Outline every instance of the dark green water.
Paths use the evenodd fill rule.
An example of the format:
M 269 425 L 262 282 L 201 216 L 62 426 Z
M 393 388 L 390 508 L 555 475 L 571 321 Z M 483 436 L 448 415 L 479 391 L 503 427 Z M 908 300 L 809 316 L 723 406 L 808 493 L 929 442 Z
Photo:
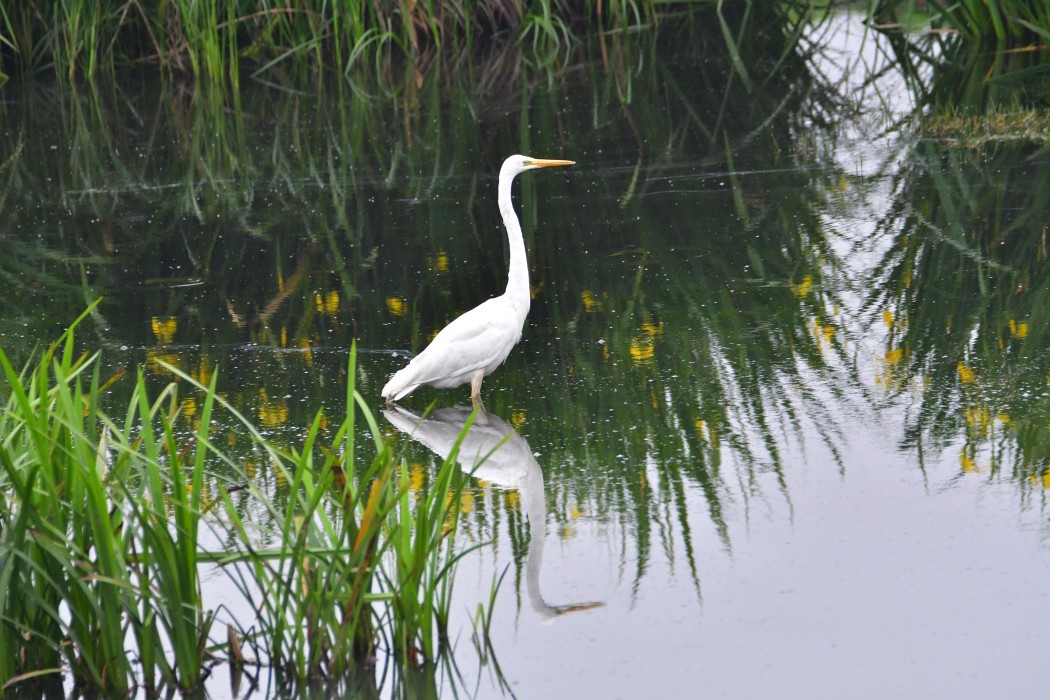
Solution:
M 494 199 L 498 164 L 510 153 L 577 160 L 577 167 L 520 176 L 515 192 L 529 251 L 534 300 L 521 343 L 482 391 L 497 439 L 513 427 L 518 435 L 468 493 L 460 538 L 493 543 L 464 561 L 457 583 L 461 662 L 473 680 L 469 616 L 506 569 L 493 616 L 493 644 L 510 689 L 519 697 L 755 697 L 759 696 L 938 697 L 1037 696 L 1048 629 L 1050 414 L 1050 281 L 1046 259 L 1050 154 L 1043 145 L 1011 140 L 968 149 L 890 126 L 913 108 L 892 70 L 866 88 L 864 66 L 793 54 L 776 64 L 781 45 L 759 34 L 750 64 L 777 68 L 749 92 L 724 58 L 700 44 L 672 59 L 615 46 L 560 71 L 517 67 L 401 85 L 388 94 L 312 84 L 293 91 L 251 84 L 239 96 L 156 89 L 130 83 L 69 90 L 37 86 L 7 93 L 0 114 L 0 336 L 7 352 L 24 358 L 101 295 L 103 302 L 79 336 L 115 372 L 142 364 L 158 385 L 170 380 L 160 360 L 202 377 L 218 371 L 220 391 L 276 439 L 295 444 L 319 408 L 342 404 L 349 344 L 359 345 L 357 385 L 379 411 L 381 385 L 447 321 L 504 288 L 507 247 Z M 828 55 L 841 58 L 871 52 L 854 23 L 831 22 Z M 386 426 L 420 476 L 439 458 L 389 420 Z M 418 391 L 402 403 L 415 411 L 468 403 L 466 390 Z M 219 575 L 204 598 L 237 606 Z M 257 476 L 276 495 L 283 486 L 262 461 Z M 500 694 L 486 668 L 477 694 Z

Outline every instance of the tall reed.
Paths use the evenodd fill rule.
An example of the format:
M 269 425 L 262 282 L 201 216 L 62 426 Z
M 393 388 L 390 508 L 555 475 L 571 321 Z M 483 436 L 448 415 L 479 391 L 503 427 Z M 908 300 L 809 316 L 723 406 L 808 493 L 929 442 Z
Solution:
M 259 547 L 260 536 L 239 514 L 228 492 L 224 493 L 225 512 L 238 536 L 236 552 L 218 557 L 254 610 L 256 630 L 245 639 L 269 663 L 297 681 L 336 677 L 353 671 L 375 655 L 380 638 L 412 669 L 436 660 L 442 651 L 442 641 L 446 639 L 454 564 L 469 550 L 455 551 L 449 538 L 455 527 L 462 482 L 454 460 L 447 460 L 413 500 L 405 467 L 384 442 L 374 416 L 354 386 L 356 359 L 352 348 L 347 377 L 346 411 L 327 446 L 322 445 L 323 413 L 317 412 L 300 449 L 273 447 L 231 406 L 226 406 L 266 451 L 266 457 L 288 485 L 289 507 L 281 512 L 258 491 L 257 497 L 269 507 L 278 531 L 268 547 Z M 358 410 L 372 436 L 376 455 L 356 474 L 354 437 Z M 194 379 L 171 367 L 187 382 Z M 245 474 L 250 490 L 256 488 Z
M 290 0 L 227 0 L 175 0 L 158 3 L 127 2 L 123 0 L 0 0 L 0 54 L 7 71 L 25 76 L 49 70 L 66 79 L 96 77 L 100 68 L 145 63 L 214 80 L 226 75 L 236 84 L 242 62 L 259 72 L 278 71 L 291 64 L 343 71 L 358 61 L 372 62 L 391 54 L 415 60 L 448 50 L 467 50 L 481 43 L 530 43 L 545 50 L 566 48 L 582 33 L 622 29 L 656 21 L 664 4 L 658 0 L 531 0 L 519 4 L 502 0 L 446 0 L 442 2 L 376 2 L 360 0 L 294 2 Z
M 329 441 L 319 411 L 300 447 L 278 447 L 216 393 L 217 374 L 206 385 L 168 366 L 182 382 L 165 385 L 152 399 L 144 372 L 138 371 L 124 415 L 117 419 L 100 409 L 108 387 L 123 374 L 102 382 L 99 355 L 77 354 L 74 326 L 19 372 L 0 349 L 6 399 L 0 419 L 0 686 L 49 674 L 71 674 L 77 682 L 108 693 L 125 694 L 140 685 L 151 691 L 198 688 L 224 648 L 232 662 L 243 661 L 238 635 L 218 641 L 211 636 L 215 613 L 207 607 L 201 585 L 200 564 L 220 561 L 257 614 L 251 621 L 230 620 L 261 662 L 296 680 L 340 679 L 371 664 L 379 646 L 396 651 L 401 667 L 413 669 L 437 659 L 444 640 L 456 554 L 452 537 L 460 487 L 454 462 L 444 464 L 413 505 L 404 468 L 381 438 L 376 422 L 354 385 L 355 357 L 351 351 L 345 415 Z M 263 454 L 288 483 L 286 503 L 262 493 L 236 457 L 224 452 L 210 439 L 214 410 L 229 410 L 252 440 L 250 449 Z M 277 526 L 277 537 L 265 548 L 230 499 L 234 484 L 250 489 Z M 203 501 L 205 471 L 221 463 L 235 474 L 222 488 L 224 512 L 206 516 Z M 357 465 L 355 425 L 359 411 L 373 437 L 376 456 Z M 199 393 L 192 434 L 184 431 L 179 386 Z M 204 523 L 233 548 L 206 552 L 200 540 Z

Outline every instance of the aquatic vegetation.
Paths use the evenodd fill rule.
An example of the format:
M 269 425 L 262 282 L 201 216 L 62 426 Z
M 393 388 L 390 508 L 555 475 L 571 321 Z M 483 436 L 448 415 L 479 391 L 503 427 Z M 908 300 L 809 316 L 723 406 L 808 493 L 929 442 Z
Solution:
M 903 441 L 927 449 L 945 447 L 965 435 L 964 472 L 976 468 L 975 456 L 989 459 L 995 470 L 1007 470 L 1022 486 L 1045 473 L 1050 444 L 1046 420 L 1050 395 L 1047 391 L 1050 293 L 1045 225 L 1049 203 L 1050 167 L 1036 156 L 1046 150 L 1043 139 L 1026 140 L 1015 134 L 1010 138 L 992 139 L 960 147 L 951 141 L 924 139 L 914 147 L 894 184 L 892 204 L 877 225 L 892 243 L 882 256 L 863 308 L 870 315 L 888 314 L 891 320 L 887 342 L 898 352 L 895 372 L 899 380 L 888 387 L 892 396 L 921 387 L 914 413 L 907 420 Z
M 977 40 L 987 43 L 1006 43 L 1018 46 L 1030 46 L 1028 50 L 1046 52 L 1046 47 L 1031 46 L 1032 42 L 1045 42 L 1050 40 L 1050 8 L 1046 4 L 1027 0 L 962 0 L 957 2 L 945 3 L 937 0 L 927 3 L 916 3 L 912 0 L 884 0 L 878 4 L 875 13 L 877 18 L 885 23 L 894 20 L 906 27 L 915 28 L 927 27 L 961 35 L 969 40 Z
M 524 43 L 536 49 L 557 51 L 571 44 L 580 32 L 623 29 L 655 22 L 659 14 L 667 11 L 658 0 L 531 0 L 522 4 L 494 0 L 446 0 L 442 2 L 372 2 L 365 0 L 294 2 L 287 0 L 234 0 L 230 2 L 183 0 L 161 3 L 124 2 L 120 0 L 3 0 L 0 4 L 0 73 L 30 75 L 49 70 L 70 81 L 79 76 L 90 78 L 133 64 L 153 64 L 166 73 L 189 73 L 198 78 L 238 83 L 242 64 L 259 73 L 272 73 L 297 65 L 346 72 L 358 63 L 373 65 L 390 54 L 415 60 L 435 55 L 468 50 L 487 43 Z
M 394 342 L 417 349 L 458 311 L 479 302 L 477 277 L 463 276 L 464 268 L 505 280 L 500 247 L 474 245 L 498 221 L 498 212 L 484 194 L 504 154 L 528 149 L 523 133 L 568 139 L 581 148 L 589 171 L 606 168 L 596 191 L 587 177 L 570 187 L 577 201 L 605 202 L 600 241 L 578 232 L 562 237 L 536 226 L 535 182 L 522 183 L 520 211 L 541 278 L 532 292 L 537 343 L 553 343 L 565 361 L 552 364 L 552 379 L 586 391 L 605 420 L 579 434 L 592 419 L 573 404 L 515 390 L 520 406 L 497 394 L 491 407 L 508 415 L 552 416 L 558 447 L 572 458 L 550 464 L 564 479 L 577 479 L 567 465 L 622 452 L 609 481 L 581 484 L 574 509 L 604 514 L 616 502 L 641 515 L 664 507 L 683 513 L 687 489 L 673 488 L 678 462 L 691 462 L 686 482 L 702 487 L 716 531 L 727 540 L 725 461 L 739 463 L 748 480 L 783 466 L 774 437 L 819 404 L 807 395 L 796 403 L 799 368 L 776 358 L 786 343 L 813 368 L 833 363 L 845 340 L 812 328 L 834 329 L 834 294 L 820 265 L 835 257 L 809 207 L 763 194 L 796 183 L 796 175 L 768 176 L 759 184 L 728 165 L 746 171 L 753 156 L 792 142 L 792 132 L 825 123 L 837 97 L 810 70 L 806 46 L 784 31 L 779 11 L 726 7 L 723 16 L 744 66 L 777 67 L 742 77 L 724 46 L 722 24 L 683 24 L 654 39 L 676 46 L 675 60 L 634 61 L 652 49 L 652 40 L 611 35 L 577 53 L 578 63 L 522 72 L 519 117 L 476 118 L 502 109 L 504 96 L 460 75 L 419 85 L 409 73 L 389 100 L 358 100 L 339 83 L 308 95 L 256 88 L 241 95 L 203 87 L 181 102 L 162 94 L 155 102 L 101 87 L 1 107 L 16 127 L 2 134 L 6 144 L 27 144 L 6 170 L 14 182 L 63 181 L 63 196 L 76 217 L 96 221 L 67 291 L 42 284 L 28 292 L 74 304 L 90 293 L 148 285 L 145 293 L 104 302 L 98 313 L 145 349 L 151 376 L 169 382 L 177 371 L 208 381 L 206 368 L 223 361 L 226 382 L 245 388 L 228 401 L 272 442 L 316 422 L 310 408 L 284 397 L 299 394 L 284 371 L 253 365 L 273 379 L 264 386 L 224 354 L 245 341 L 277 350 L 271 361 L 300 363 L 315 395 L 331 395 L 324 354 L 352 334 L 369 338 L 372 350 Z M 328 511 L 313 503 L 321 479 L 337 480 L 337 465 L 310 455 L 309 469 L 294 467 L 309 455 L 280 446 L 277 469 L 270 453 L 255 454 L 251 468 L 270 473 L 262 495 L 300 500 L 297 519 L 272 516 L 288 544 L 315 558 L 305 572 L 285 562 L 261 564 L 252 575 L 271 587 L 255 601 L 271 632 L 244 638 L 302 672 L 323 661 L 323 645 L 297 659 L 292 630 L 268 604 L 281 598 L 285 580 L 320 581 L 340 576 L 321 551 L 358 537 L 325 524 Z M 15 244 L 28 221 L 12 216 L 0 273 L 46 270 L 55 238 L 34 249 Z M 69 112 L 55 157 L 27 131 L 42 110 Z M 386 356 L 370 355 L 356 382 L 366 396 L 379 394 Z M 682 227 L 668 202 L 693 207 L 700 198 L 708 215 L 703 228 Z M 632 406 L 602 389 L 608 385 L 646 385 L 645 401 Z M 172 124 L 170 142 L 143 150 L 151 134 L 138 124 Z M 650 458 L 647 445 L 659 445 L 657 478 L 646 484 L 635 469 Z M 32 187 L 6 188 L 9 206 L 32 211 Z M 95 133 L 113 134 L 93 161 L 78 159 Z M 638 532 L 640 577 L 655 541 L 652 529 Z M 533 374 L 534 355 L 515 359 L 507 380 Z M 569 88 L 589 106 L 568 111 L 556 96 Z M 601 155 L 607 139 L 628 143 L 629 154 Z M 798 222 L 787 245 L 779 240 L 779 221 Z M 645 439 L 624 443 L 623 425 L 635 425 Z M 654 222 L 640 251 L 637 220 Z M 568 271 L 567 259 L 604 261 Z M 745 256 L 718 254 L 749 240 Z M 336 430 L 338 413 L 327 410 L 320 420 Z M 573 329 L 552 340 L 541 330 L 550 327 Z M 389 491 L 379 490 L 375 508 L 389 506 Z M 33 228 L 51 233 L 63 226 L 41 221 Z M 682 153 L 693 154 L 686 169 L 672 163 Z M 354 637 L 350 622 L 330 633 Z M 687 181 L 688 189 L 677 196 L 667 190 Z M 136 316 L 150 319 L 148 327 L 126 322 Z M 697 75 L 693 67 L 701 60 L 712 69 Z M 319 424 L 311 440 L 320 441 L 327 428 Z M 108 119 L 134 125 L 113 130 Z M 336 603 L 318 598 L 311 610 Z M 531 86 L 553 84 L 550 95 Z M 300 521 L 315 534 L 294 531 Z M 68 162 L 75 175 L 61 179 Z
M 1032 143 L 1050 143 L 1050 114 L 1041 110 L 1025 109 L 1023 110 L 1000 108 L 992 108 L 986 113 L 978 115 L 964 112 L 957 109 L 948 109 L 920 120 L 920 131 L 926 137 L 970 148 L 978 148 L 994 142 L 1017 141 Z
M 951 3 L 929 2 L 921 9 L 911 0 L 892 0 L 880 4 L 873 18 L 876 27 L 887 33 L 894 60 L 920 103 L 939 109 L 962 109 L 980 113 L 1005 107 L 1022 111 L 1035 107 L 1044 107 L 1050 86 L 1050 5 L 1026 0 L 967 0 Z
M 216 662 L 243 665 L 246 660 L 274 668 L 282 677 L 302 681 L 369 673 L 377 655 L 389 654 L 406 670 L 431 664 L 448 651 L 448 609 L 458 551 L 452 538 L 459 502 L 459 469 L 449 460 L 410 501 L 407 473 L 380 435 L 376 422 L 350 381 L 347 386 L 345 414 L 329 440 L 322 439 L 323 416 L 319 411 L 299 448 L 276 446 L 216 392 L 217 372 L 206 385 L 170 366 L 178 380 L 153 393 L 140 369 L 122 416 L 102 410 L 110 387 L 128 379 L 123 372 L 103 381 L 99 355 L 78 352 L 73 330 L 93 309 L 18 372 L 1 349 L 5 402 L 0 412 L 0 628 L 0 684 L 12 684 L 50 674 L 71 674 L 77 683 L 121 695 L 133 688 L 198 688 Z M 257 488 L 250 462 L 213 442 L 214 413 L 230 412 L 250 441 L 248 451 L 260 455 L 287 481 L 281 500 Z M 227 617 L 229 635 L 216 632 L 219 613 L 201 597 L 201 567 L 209 563 L 223 567 L 256 612 L 250 621 Z M 234 494 L 247 490 L 272 516 L 268 540 L 253 530 Z M 364 456 L 356 445 L 355 421 L 361 416 L 373 438 L 374 456 Z M 216 500 L 206 486 L 218 466 L 224 470 Z M 204 546 L 211 539 L 228 544 L 220 550 Z M 353 351 L 347 376 L 355 377 Z M 195 401 L 180 398 L 186 389 Z

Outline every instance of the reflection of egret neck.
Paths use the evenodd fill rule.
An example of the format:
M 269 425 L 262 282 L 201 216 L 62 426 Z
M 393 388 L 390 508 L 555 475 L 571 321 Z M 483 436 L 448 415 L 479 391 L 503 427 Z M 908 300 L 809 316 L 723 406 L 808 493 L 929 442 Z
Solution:
M 501 418 L 489 413 L 485 424 L 473 423 L 461 442 L 457 460 L 461 468 L 476 477 L 509 489 L 518 489 L 530 527 L 530 541 L 526 573 L 526 585 L 530 602 L 534 610 L 546 620 L 565 613 L 597 607 L 601 603 L 590 603 L 550 607 L 543 598 L 540 588 L 540 580 L 545 536 L 546 506 L 543 474 L 526 440 Z M 424 418 L 398 405 L 383 411 L 388 421 L 396 428 L 427 447 L 443 459 L 447 458 L 472 411 L 467 406 L 438 409 Z
M 542 564 L 546 530 L 546 505 L 544 483 L 542 471 L 530 452 L 529 457 L 533 466 L 528 469 L 519 487 L 520 498 L 530 525 L 530 540 L 526 571 L 526 586 L 530 602 L 534 610 L 546 619 L 551 619 L 561 613 L 558 609 L 547 604 L 542 595 L 540 587 L 540 572 Z

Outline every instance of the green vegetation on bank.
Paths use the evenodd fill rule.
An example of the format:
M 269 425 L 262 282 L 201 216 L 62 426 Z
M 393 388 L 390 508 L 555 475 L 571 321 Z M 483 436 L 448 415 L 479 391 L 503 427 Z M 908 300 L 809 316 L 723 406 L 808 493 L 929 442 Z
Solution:
M 1034 44 L 1050 41 L 1050 5 L 1036 0 L 959 0 L 955 2 L 936 0 L 921 3 L 914 0 L 883 0 L 878 4 L 875 14 L 880 21 L 890 22 L 894 19 L 901 21 L 903 26 L 911 28 L 927 28 L 961 35 L 969 39 L 991 44 L 1011 43 L 1020 46 L 1031 43 L 1030 50 L 1046 50 L 1045 46 L 1039 47 Z
M 263 71 L 288 63 L 343 71 L 364 60 L 373 62 L 382 55 L 398 55 L 416 60 L 440 53 L 469 51 L 491 43 L 522 43 L 535 46 L 559 46 L 571 41 L 577 33 L 636 27 L 654 22 L 658 14 L 689 3 L 665 3 L 658 0 L 529 0 L 521 3 L 496 0 L 445 0 L 441 2 L 352 0 L 295 2 L 288 0 L 173 0 L 151 3 L 127 0 L 0 0 L 0 74 L 27 76 L 47 71 L 73 80 L 140 64 L 159 67 L 163 72 L 237 81 L 242 66 Z
M 382 441 L 375 419 L 349 381 L 344 415 L 330 421 L 319 411 L 298 448 L 276 446 L 216 392 L 216 373 L 204 384 L 175 370 L 181 380 L 152 393 L 143 374 L 103 378 L 98 355 L 78 352 L 72 328 L 19 372 L 0 350 L 3 378 L 0 416 L 0 687 L 67 672 L 83 686 L 122 696 L 135 687 L 197 689 L 216 662 L 270 666 L 289 681 L 342 680 L 354 673 L 367 677 L 378 656 L 389 655 L 408 673 L 433 663 L 445 653 L 453 570 L 461 553 L 453 547 L 462 478 L 453 458 L 410 489 L 407 472 Z M 269 498 L 258 487 L 251 461 L 222 450 L 213 439 L 213 414 L 227 410 L 251 442 L 249 453 L 267 461 L 286 483 L 280 499 Z M 202 598 L 201 575 L 204 566 L 219 566 L 230 576 L 252 609 L 248 620 L 218 611 Z M 129 381 L 134 384 L 128 404 L 112 415 L 102 409 L 110 385 Z M 271 515 L 266 533 L 251 524 L 239 495 L 243 491 Z M 356 420 L 362 417 L 375 442 L 372 457 L 355 448 Z M 216 497 L 205 486 L 217 469 L 227 476 Z M 353 350 L 347 376 L 355 377 Z
M 890 33 L 893 57 L 920 102 L 936 109 L 961 109 L 979 113 L 989 109 L 1048 108 L 1050 91 L 1050 4 L 1028 0 L 964 0 L 948 4 L 934 0 L 919 4 L 913 0 L 883 0 L 873 15 L 875 26 Z
M 744 38 L 734 32 L 726 17 L 767 11 L 772 5 L 784 19 L 787 33 L 795 19 L 836 6 L 835 0 L 778 0 L 766 4 L 747 0 L 586 0 L 444 0 L 440 2 L 412 0 L 309 0 L 303 3 L 290 0 L 165 0 L 157 3 L 134 0 L 0 0 L 0 81 L 49 73 L 68 80 L 94 77 L 138 66 L 167 75 L 188 75 L 217 82 L 239 83 L 242 70 L 270 76 L 289 70 L 348 72 L 356 65 L 378 66 L 389 57 L 407 58 L 419 66 L 438 57 L 460 57 L 495 47 L 526 46 L 547 55 L 559 55 L 585 35 L 680 24 L 666 20 L 698 11 L 709 21 L 720 27 L 725 44 L 742 70 L 734 45 Z M 923 29 L 946 40 L 995 50 L 1000 55 L 1023 54 L 1018 60 L 1046 66 L 1050 39 L 1050 5 L 1029 0 L 966 0 L 954 3 L 883 0 L 867 6 L 873 25 L 882 29 Z

